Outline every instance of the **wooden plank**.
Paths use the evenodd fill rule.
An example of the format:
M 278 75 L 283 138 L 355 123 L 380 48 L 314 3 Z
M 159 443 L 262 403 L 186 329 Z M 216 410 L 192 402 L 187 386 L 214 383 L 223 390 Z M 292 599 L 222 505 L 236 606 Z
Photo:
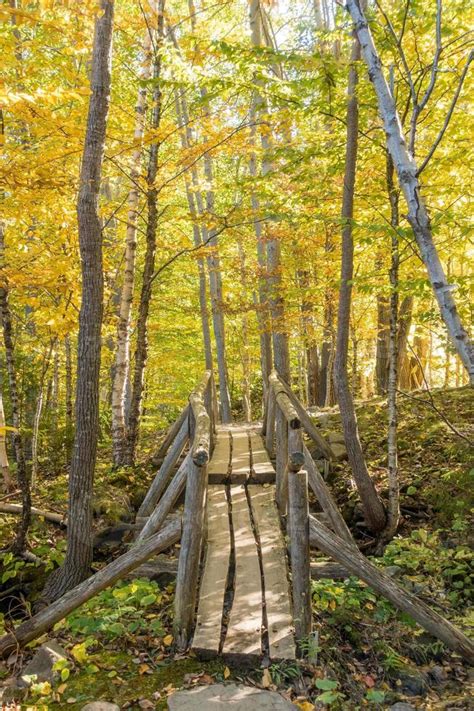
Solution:
M 209 484 L 223 484 L 228 478 L 230 470 L 230 435 L 228 429 L 218 428 L 214 450 L 208 468 Z
M 233 427 L 231 431 L 232 439 L 231 484 L 245 483 L 250 475 L 250 452 L 248 436 L 248 428 Z
M 261 657 L 262 602 L 261 574 L 256 543 L 252 528 L 245 487 L 240 485 L 231 486 L 232 516 L 235 551 L 235 567 L 234 596 L 224 646 L 223 653 L 237 659 L 248 655 Z
M 251 470 L 252 478 L 259 483 L 273 483 L 275 480 L 275 471 L 264 445 L 262 438 L 256 433 L 250 433 L 251 459 Z
M 196 627 L 192 647 L 200 653 L 215 654 L 219 652 L 221 633 L 224 598 L 226 588 L 231 548 L 231 543 L 227 500 L 224 486 L 216 486 L 208 488 L 207 541 L 206 557 L 201 584 Z
M 270 659 L 294 659 L 296 655 L 293 622 L 291 607 L 288 577 L 288 571 L 285 544 L 281 529 L 274 496 L 274 488 L 255 486 L 249 489 L 254 520 L 260 543 L 263 570 Z

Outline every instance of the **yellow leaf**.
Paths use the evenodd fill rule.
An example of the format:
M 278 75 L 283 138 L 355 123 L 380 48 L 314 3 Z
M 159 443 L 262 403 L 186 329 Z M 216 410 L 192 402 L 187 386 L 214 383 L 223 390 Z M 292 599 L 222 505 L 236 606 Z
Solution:
M 302 709 L 302 711 L 313 711 L 316 707 L 311 703 L 307 701 L 299 701 L 301 702 L 295 701 L 297 702 L 294 702 L 298 708 Z
M 231 674 L 230 669 L 226 666 L 224 670 L 223 675 L 225 679 L 229 678 L 230 674 Z
M 262 679 L 262 685 L 264 688 L 268 688 L 271 686 L 272 682 L 272 677 L 267 667 L 263 672 Z
M 163 644 L 166 646 L 168 646 L 172 644 L 173 640 L 173 636 L 172 635 L 168 635 L 163 638 Z
M 139 674 L 142 675 L 146 673 L 146 672 L 150 670 L 150 666 L 148 664 L 144 663 L 139 665 Z
M 57 693 L 62 694 L 63 694 L 67 687 L 68 686 L 67 683 L 62 683 L 57 689 Z

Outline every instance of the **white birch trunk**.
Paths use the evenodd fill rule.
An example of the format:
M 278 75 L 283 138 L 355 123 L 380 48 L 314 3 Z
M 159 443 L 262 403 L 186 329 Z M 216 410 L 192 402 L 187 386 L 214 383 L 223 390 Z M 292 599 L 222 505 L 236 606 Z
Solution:
M 121 291 L 117 330 L 117 341 L 112 392 L 112 433 L 114 466 L 123 465 L 126 446 L 126 421 L 125 408 L 127 381 L 130 363 L 130 327 L 133 297 L 137 243 L 137 227 L 139 200 L 138 180 L 140 176 L 143 151 L 142 145 L 145 127 L 145 118 L 147 98 L 146 86 L 141 85 L 139 89 L 136 110 L 136 122 L 134 134 L 135 149 L 132 155 L 130 177 L 132 186 L 129 192 L 125 250 L 125 264 L 123 285 Z M 139 77 L 142 82 L 150 78 L 151 70 L 151 40 L 150 19 L 148 16 L 147 27 L 143 42 L 143 60 Z
M 290 372 L 288 338 L 285 331 L 284 316 L 284 305 L 282 293 L 280 242 L 271 229 L 268 218 L 264 223 L 265 231 L 267 274 L 267 294 L 270 310 L 272 324 L 274 364 L 281 377 L 290 384 Z M 262 46 L 263 11 L 259 0 L 250 0 L 250 22 L 252 42 L 253 46 L 258 47 Z M 261 144 L 264 156 L 262 162 L 262 176 L 266 178 L 272 170 L 272 166 L 269 156 L 271 145 L 269 137 L 268 126 L 261 132 Z M 258 82 L 256 82 L 255 115 L 268 120 L 268 108 L 265 100 L 259 90 Z
M 6 426 L 2 395 L 0 392 L 0 468 L 2 475 L 5 488 L 7 492 L 13 490 L 14 487 L 10 472 L 8 457 L 6 446 Z
M 347 0 L 346 6 L 354 22 L 356 32 L 368 70 L 369 76 L 374 86 L 377 95 L 380 114 L 383 120 L 388 146 L 408 208 L 408 219 L 412 227 L 418 247 L 438 303 L 442 319 L 445 323 L 449 336 L 469 375 L 472 384 L 474 381 L 474 347 L 460 319 L 452 294 L 453 286 L 448 283 L 433 238 L 429 216 L 421 195 L 420 184 L 417 175 L 417 165 L 408 148 L 394 100 L 382 69 L 382 64 L 366 19 L 357 0 Z

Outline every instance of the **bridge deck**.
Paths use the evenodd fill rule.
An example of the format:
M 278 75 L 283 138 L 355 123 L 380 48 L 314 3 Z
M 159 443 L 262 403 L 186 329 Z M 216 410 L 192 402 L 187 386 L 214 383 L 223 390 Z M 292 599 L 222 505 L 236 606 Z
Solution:
M 213 456 L 209 465 L 209 482 L 207 512 L 207 541 L 204 567 L 200 587 L 197 621 L 192 647 L 202 655 L 220 654 L 235 658 L 268 656 L 272 659 L 291 659 L 295 657 L 295 651 L 285 544 L 274 499 L 274 486 L 267 484 L 275 480 L 275 473 L 260 437 L 250 427 L 240 426 L 219 427 Z

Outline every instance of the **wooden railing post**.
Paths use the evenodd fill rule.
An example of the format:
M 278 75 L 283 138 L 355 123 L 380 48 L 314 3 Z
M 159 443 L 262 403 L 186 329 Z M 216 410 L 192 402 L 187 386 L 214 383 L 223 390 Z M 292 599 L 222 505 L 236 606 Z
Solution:
M 191 419 L 190 428 L 192 435 L 191 458 L 188 471 L 183 518 L 183 528 L 176 583 L 174 625 L 174 636 L 178 649 L 185 650 L 189 643 L 195 617 L 200 559 L 203 540 L 207 483 L 207 464 L 210 458 L 211 438 L 211 419 L 205 407 L 205 395 L 212 375 L 208 370 L 200 384 L 190 397 Z
M 309 527 L 308 486 L 307 472 L 301 468 L 297 471 L 288 471 L 288 529 L 290 544 L 290 554 L 292 577 L 293 605 L 295 628 L 295 636 L 298 645 L 311 634 L 312 624 L 310 562 Z
M 288 456 L 288 426 L 286 418 L 284 414 L 277 403 L 275 417 L 276 421 L 275 432 L 275 451 L 276 491 L 276 499 L 282 515 L 286 512 L 282 510 L 279 497 L 282 490 L 283 490 Z
M 267 417 L 266 422 L 265 445 L 270 457 L 273 457 L 274 451 L 275 423 L 275 416 L 276 402 L 273 390 L 272 388 L 268 388 L 267 395 Z

